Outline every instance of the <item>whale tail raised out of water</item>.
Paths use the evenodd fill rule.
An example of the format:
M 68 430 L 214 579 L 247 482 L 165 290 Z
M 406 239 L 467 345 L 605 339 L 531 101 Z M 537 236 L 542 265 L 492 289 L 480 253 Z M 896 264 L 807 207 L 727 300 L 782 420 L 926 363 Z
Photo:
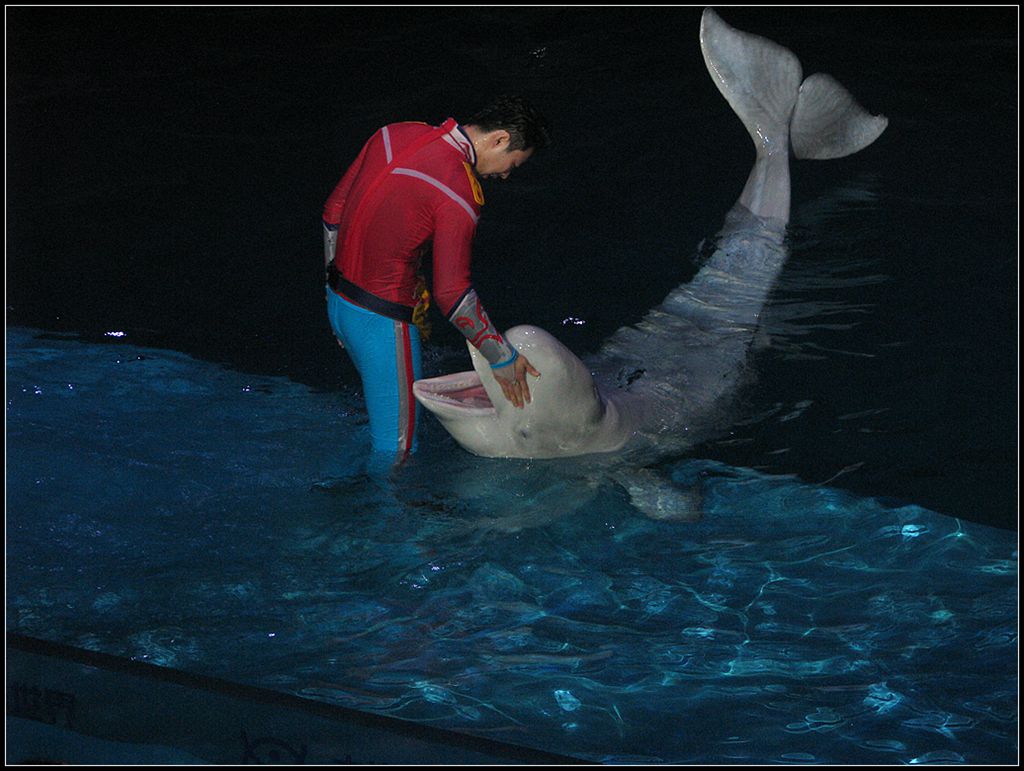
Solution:
M 873 116 L 859 104 L 839 82 L 829 75 L 818 73 L 803 79 L 801 62 L 790 50 L 768 39 L 732 28 L 710 8 L 703 12 L 700 35 L 702 53 L 712 79 L 751 135 L 759 154 L 788 153 L 787 136 L 795 158 L 802 159 L 833 159 L 853 154 L 874 142 L 886 128 L 888 121 L 885 116 Z

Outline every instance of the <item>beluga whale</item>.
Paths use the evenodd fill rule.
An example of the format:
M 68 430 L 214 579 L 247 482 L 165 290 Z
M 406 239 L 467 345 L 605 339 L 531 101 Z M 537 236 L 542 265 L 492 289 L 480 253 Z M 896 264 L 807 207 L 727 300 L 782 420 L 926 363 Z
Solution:
M 519 410 L 505 399 L 485 359 L 469 346 L 473 370 L 417 380 L 412 389 L 417 399 L 467 452 L 491 458 L 576 459 L 611 474 L 626 487 L 636 505 L 651 516 L 664 516 L 674 493 L 644 467 L 703 441 L 722 429 L 723 401 L 737 389 L 767 298 L 788 257 L 786 231 L 790 214 L 790 158 L 827 160 L 850 155 L 872 144 L 888 126 L 886 117 L 869 113 L 834 77 L 818 73 L 805 78 L 798 58 L 788 49 L 760 36 L 732 28 L 710 7 L 702 13 L 699 42 L 709 75 L 753 140 L 756 156 L 744 186 L 714 239 L 712 252 L 691 280 L 675 288 L 637 323 L 619 329 L 583 361 L 550 333 L 533 325 L 509 328 L 505 337 L 541 372 L 540 378 L 530 378 L 531 401 Z

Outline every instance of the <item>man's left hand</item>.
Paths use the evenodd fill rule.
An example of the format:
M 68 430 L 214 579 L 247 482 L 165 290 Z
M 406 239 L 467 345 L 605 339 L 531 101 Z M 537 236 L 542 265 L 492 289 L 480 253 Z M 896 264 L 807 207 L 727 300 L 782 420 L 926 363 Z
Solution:
M 532 401 L 526 374 L 536 377 L 540 377 L 539 373 L 521 353 L 508 369 L 512 369 L 511 378 L 496 376 L 497 381 L 501 387 L 505 398 L 517 408 L 522 409 L 526 403 Z

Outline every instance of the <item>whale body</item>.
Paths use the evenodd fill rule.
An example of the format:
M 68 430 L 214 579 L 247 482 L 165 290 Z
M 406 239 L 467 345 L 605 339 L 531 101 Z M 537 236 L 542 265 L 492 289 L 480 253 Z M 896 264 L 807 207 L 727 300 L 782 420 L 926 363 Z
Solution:
M 479 456 L 513 458 L 587 458 L 608 467 L 636 469 L 660 456 L 700 443 L 721 427 L 723 398 L 736 391 L 763 307 L 788 255 L 785 237 L 790 208 L 790 157 L 824 159 L 847 156 L 871 144 L 886 128 L 887 118 L 869 114 L 832 76 L 817 74 L 804 79 L 799 59 L 787 49 L 767 39 L 731 28 L 710 8 L 702 14 L 699 40 L 709 74 L 751 136 L 757 154 L 745 185 L 714 241 L 714 251 L 691 281 L 672 290 L 661 304 L 649 311 L 639 323 L 619 329 L 585 362 L 544 329 L 523 324 L 507 331 L 506 337 L 542 374 L 529 382 L 532 401 L 519 410 L 504 399 L 485 359 L 470 346 L 473 370 L 420 380 L 414 384 L 414 395 L 464 449 Z M 663 491 L 646 492 L 652 479 L 632 472 L 626 485 L 633 496 L 659 497 Z

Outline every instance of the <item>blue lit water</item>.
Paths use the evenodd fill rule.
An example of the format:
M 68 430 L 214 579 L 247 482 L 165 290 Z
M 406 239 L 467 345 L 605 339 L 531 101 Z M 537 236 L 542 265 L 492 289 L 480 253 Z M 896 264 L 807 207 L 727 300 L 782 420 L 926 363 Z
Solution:
M 714 441 L 665 462 L 661 470 L 700 504 L 700 523 L 653 522 L 632 508 L 621 488 L 542 463 L 486 461 L 463 454 L 435 423 L 427 423 L 423 453 L 391 480 L 364 472 L 368 435 L 356 378 L 331 339 L 323 313 L 317 218 L 322 200 L 365 136 L 386 120 L 462 115 L 489 93 L 517 86 L 547 106 L 561 143 L 506 185 L 490 189 L 478 241 L 478 284 L 499 324 L 538 323 L 583 354 L 693 273 L 696 244 L 715 230 L 747 174 L 750 142 L 707 78 L 695 39 L 699 9 L 219 9 L 8 9 L 7 624 L 11 630 L 591 759 L 709 762 L 1010 763 L 1017 757 L 1016 114 L 1015 9 L 724 9 L 726 21 L 790 45 L 809 71 L 828 69 L 891 125 L 874 147 L 845 161 L 795 165 L 792 255 L 769 308 L 731 428 Z M 466 366 L 460 340 L 437 322 L 428 371 Z
M 1016 547 L 1013 533 L 940 515 L 915 505 L 894 507 L 832 488 L 697 459 L 679 459 L 667 468 L 678 485 L 700 490 L 704 517 L 699 524 L 650 521 L 631 507 L 624 493 L 609 483 L 575 510 L 542 472 L 454 453 L 440 441 L 385 486 L 362 473 L 360 456 L 369 436 L 355 394 L 318 393 L 279 377 L 245 375 L 174 352 L 33 337 L 27 330 L 8 330 L 8 625 L 24 633 L 151 662 L 290 691 L 327 701 L 593 759 L 704 762 L 999 762 L 1013 757 L 1016 726 Z

